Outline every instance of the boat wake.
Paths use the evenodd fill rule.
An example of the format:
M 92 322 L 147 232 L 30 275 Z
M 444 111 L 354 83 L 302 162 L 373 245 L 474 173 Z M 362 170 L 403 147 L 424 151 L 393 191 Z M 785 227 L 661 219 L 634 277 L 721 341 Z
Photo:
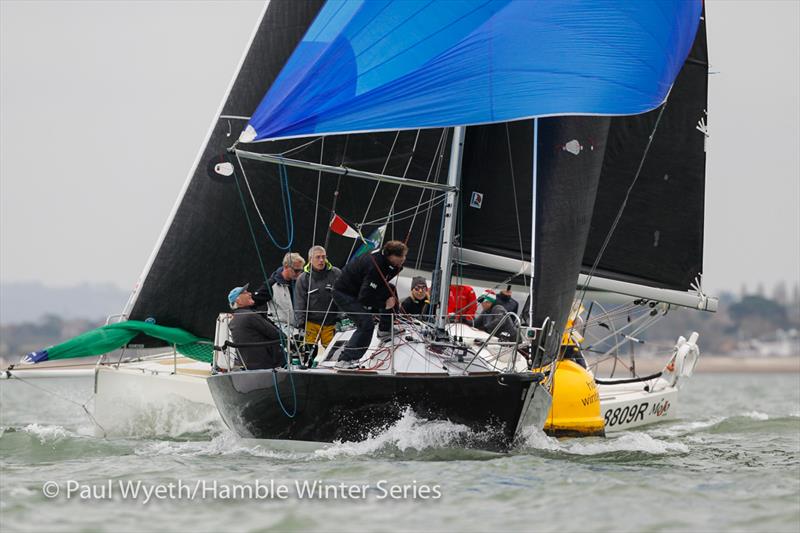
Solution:
M 357 442 L 337 442 L 303 447 L 300 443 L 287 444 L 275 441 L 240 438 L 226 428 L 210 440 L 204 441 L 150 441 L 139 447 L 135 453 L 145 455 L 223 456 L 246 455 L 288 462 L 307 461 L 327 461 L 345 458 L 360 459 L 372 459 L 379 458 L 409 460 L 475 460 L 496 458 L 501 454 L 481 449 L 481 444 L 489 442 L 496 436 L 492 427 L 478 433 L 465 426 L 446 421 L 431 421 L 420 417 L 410 409 L 406 409 L 401 419 L 381 430 L 375 432 L 365 440 Z
M 224 431 L 225 427 L 214 406 L 189 401 L 176 395 L 170 402 L 149 402 L 145 401 L 134 403 L 128 402 L 102 406 L 102 416 L 97 417 L 96 435 L 110 437 L 156 438 L 179 440 L 196 440 L 212 438 Z
M 424 460 L 479 459 L 496 457 L 497 453 L 480 449 L 482 444 L 489 443 L 500 430 L 489 426 L 483 431 L 475 431 L 466 426 L 447 421 L 429 420 L 419 417 L 411 408 L 406 408 L 401 418 L 393 424 L 369 436 L 366 440 L 357 442 L 336 442 L 329 446 L 314 452 L 316 458 L 331 459 L 345 457 L 380 457 Z

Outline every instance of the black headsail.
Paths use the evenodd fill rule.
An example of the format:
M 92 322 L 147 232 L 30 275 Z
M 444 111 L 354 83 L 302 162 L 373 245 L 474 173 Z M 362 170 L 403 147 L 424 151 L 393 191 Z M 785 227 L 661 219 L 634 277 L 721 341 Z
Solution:
M 250 114 L 274 79 L 316 15 L 323 2 L 319 0 L 296 2 L 286 0 L 269 2 L 218 118 L 210 134 L 164 234 L 126 309 L 129 318 L 138 320 L 153 319 L 159 324 L 179 327 L 205 337 L 213 337 L 214 318 L 218 312 L 226 309 L 226 294 L 231 287 L 249 280 L 258 280 L 261 276 L 250 239 L 230 238 L 230 235 L 249 235 L 247 221 L 242 215 L 237 188 L 229 182 L 209 179 L 207 163 L 233 143 Z M 275 264 L 274 257 L 268 257 L 268 265 Z
M 266 9 L 222 109 L 162 238 L 126 310 L 130 320 L 154 319 L 157 324 L 179 327 L 206 338 L 213 338 L 216 315 L 227 309 L 226 295 L 231 288 L 246 282 L 259 284 L 277 268 L 287 250 L 305 255 L 311 245 L 324 243 L 331 216 L 334 194 L 338 190 L 336 212 L 351 224 L 367 223 L 363 229 L 365 237 L 392 213 L 397 214 L 387 228 L 387 236 L 410 242 L 412 262 L 422 256 L 435 259 L 436 236 L 428 236 L 439 225 L 440 209 L 436 193 L 354 179 L 340 180 L 335 176 L 294 168 L 286 169 L 287 195 L 282 195 L 282 174 L 278 166 L 242 159 L 235 176 L 225 176 L 213 170 L 216 164 L 225 161 L 226 151 L 238 137 L 248 119 L 317 14 L 323 1 L 272 0 Z M 309 145 L 290 154 L 299 159 L 431 181 L 442 181 L 441 168 L 447 169 L 447 140 L 440 129 L 326 137 L 314 140 L 305 139 L 254 145 L 252 149 L 274 153 Z M 344 264 L 353 249 L 354 240 L 332 235 L 329 244 L 329 259 L 336 265 Z M 271 234 L 262 225 L 259 212 Z

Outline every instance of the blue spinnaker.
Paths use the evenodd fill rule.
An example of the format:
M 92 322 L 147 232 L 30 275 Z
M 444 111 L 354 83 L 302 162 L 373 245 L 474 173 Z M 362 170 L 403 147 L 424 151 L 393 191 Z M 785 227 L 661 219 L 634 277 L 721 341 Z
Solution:
M 404 0 L 328 1 L 261 102 L 240 138 L 243 142 L 334 133 L 407 129 L 488 123 L 550 115 L 629 115 L 648 111 L 662 104 L 690 49 L 701 17 L 701 0 Z

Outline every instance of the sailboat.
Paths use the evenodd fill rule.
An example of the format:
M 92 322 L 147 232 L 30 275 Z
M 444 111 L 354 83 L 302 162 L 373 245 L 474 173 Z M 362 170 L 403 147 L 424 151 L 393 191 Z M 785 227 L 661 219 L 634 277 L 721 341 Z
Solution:
M 448 418 L 482 430 L 493 416 L 501 418 L 495 442 L 506 445 L 522 427 L 542 427 L 549 395 L 547 378 L 532 372 L 499 371 L 469 357 L 471 350 L 452 337 L 442 338 L 445 302 L 454 269 L 457 275 L 498 281 L 509 272 L 528 274 L 530 299 L 524 332 L 541 366 L 555 357 L 596 219 L 595 196 L 602 193 L 614 116 L 646 112 L 661 105 L 691 46 L 700 18 L 699 2 L 669 2 L 670 16 L 650 3 L 598 13 L 582 3 L 461 3 L 425 6 L 416 3 L 282 2 L 267 3 L 237 73 L 166 226 L 123 313 L 127 320 L 184 329 L 203 339 L 210 350 L 228 289 L 241 281 L 265 279 L 287 249 L 304 249 L 323 240 L 331 211 L 366 228 L 388 223 L 388 233 L 410 243 L 409 264 L 435 274 L 438 318 L 428 330 L 414 331 L 406 342 L 443 350 L 444 366 L 434 367 L 429 357 L 405 356 L 419 387 L 389 397 L 360 395 L 360 405 L 410 405 L 431 418 Z M 396 364 L 385 372 L 346 374 L 328 369 L 227 372 L 211 376 L 208 381 L 225 420 L 242 435 L 319 441 L 364 436 L 364 429 L 387 423 L 400 411 L 380 412 L 354 429 L 346 423 L 314 433 L 297 382 L 330 381 L 348 392 L 354 384 L 405 381 Z M 458 72 L 449 60 L 461 59 L 460 74 L 505 58 L 514 66 L 525 41 L 509 41 L 506 48 L 478 49 L 482 36 L 524 38 L 535 27 L 552 41 L 539 42 L 530 72 L 544 73 L 544 87 L 519 86 L 518 70 L 493 69 L 491 99 L 468 78 L 414 77 L 380 85 L 376 68 L 367 77 L 353 76 L 373 51 L 352 59 L 353 43 L 334 54 L 333 30 L 349 19 L 370 28 L 390 28 L 399 21 L 417 24 L 442 38 L 435 26 L 462 31 L 451 43 L 470 45 L 440 50 L 427 75 Z M 121 365 L 99 365 L 96 391 L 120 391 L 131 384 L 146 395 L 157 391 L 142 381 L 171 383 L 184 362 L 174 353 Z M 597 52 L 610 31 L 632 48 L 638 67 L 625 62 L 629 85 L 591 70 L 620 57 Z M 268 421 L 250 420 L 244 389 L 260 395 L 277 415 Z M 524 227 L 510 231 L 471 215 L 515 210 Z M 348 93 L 373 95 L 384 108 L 370 108 L 362 97 L 360 111 L 342 115 Z M 557 77 L 575 75 L 575 79 L 604 80 L 602 88 L 549 86 Z M 469 381 L 460 393 L 415 404 L 433 388 Z M 352 244 L 331 238 L 327 251 L 335 264 L 345 264 Z M 546 30 L 551 21 L 592 21 L 571 33 Z M 595 288 L 611 282 L 615 291 L 625 282 L 601 276 L 599 267 L 584 284 Z M 661 44 L 633 30 L 640 24 L 653 24 Z M 363 16 L 393 15 L 387 25 L 365 24 Z M 143 348 L 162 343 L 144 334 L 129 343 Z M 641 65 L 649 61 L 659 79 L 645 79 Z M 398 59 L 383 66 L 388 73 L 409 63 Z M 515 191 L 491 195 L 505 183 L 514 183 Z M 209 366 L 191 375 L 204 385 Z M 631 25 L 632 34 L 619 36 L 618 26 Z M 514 391 L 508 404 L 499 401 L 506 390 Z M 345 78 L 353 83 L 332 95 Z M 420 66 L 423 56 L 412 56 L 412 65 Z M 267 122 L 266 130 L 254 120 L 257 115 Z M 411 100 L 429 98 L 423 108 Z M 498 264 L 517 260 L 511 270 Z M 393 348 L 397 364 L 404 357 Z M 480 229 L 495 229 L 488 238 Z M 323 405 L 337 406 L 329 397 Z M 389 33 L 404 35 L 402 27 Z
M 328 367 L 217 372 L 207 382 L 225 423 L 242 436 L 281 440 L 320 442 L 360 439 L 396 420 L 409 407 L 427 418 L 451 420 L 479 432 L 490 425 L 500 428 L 494 443 L 507 447 L 524 428 L 540 428 L 550 404 L 544 373 L 489 368 L 456 336 L 447 333 L 444 298 L 450 289 L 453 263 L 459 259 L 455 243 L 459 198 L 465 198 L 466 154 L 483 159 L 487 151 L 470 147 L 466 126 L 494 122 L 515 124 L 521 131 L 513 136 L 532 160 L 529 262 L 533 267 L 525 334 L 530 340 L 530 365 L 540 368 L 556 359 L 583 254 L 609 127 L 609 118 L 578 116 L 538 119 L 546 115 L 614 114 L 618 103 L 605 86 L 596 95 L 591 92 L 605 83 L 590 83 L 578 91 L 589 100 L 568 96 L 575 87 L 574 73 L 553 70 L 529 77 L 529 69 L 543 68 L 538 58 L 531 64 L 508 54 L 528 36 L 536 35 L 531 44 L 546 48 L 571 47 L 589 80 L 604 76 L 585 63 L 590 56 L 604 68 L 605 53 L 618 48 L 618 42 L 594 57 L 587 48 L 584 22 L 600 15 L 590 7 L 542 4 L 540 12 L 524 2 L 481 6 L 378 2 L 370 4 L 326 3 L 228 152 L 216 168 L 221 175 L 249 174 L 242 161 L 276 164 L 286 180 L 285 167 L 296 167 L 442 193 L 444 204 L 436 252 L 433 305 L 436 320 L 382 342 L 375 338 L 361 361 L 363 370 L 344 372 Z M 332 165 L 288 157 L 273 143 L 302 138 L 312 144 L 333 134 L 452 128 L 446 184 L 361 169 L 353 165 Z M 688 38 L 672 58 L 671 85 L 687 54 L 700 18 L 699 6 L 680 2 L 675 8 L 699 8 L 684 12 L 686 28 L 666 34 Z M 540 145 L 577 137 L 598 145 L 580 158 L 539 150 Z M 270 151 L 243 150 L 241 145 L 268 141 Z M 461 254 L 469 231 L 459 230 Z M 474 175 L 485 182 L 497 169 Z M 338 348 L 335 341 L 323 361 L 328 361 Z M 626 102 L 629 113 L 643 103 Z M 480 204 L 482 193 L 471 194 L 471 201 Z M 394 200 L 388 212 L 402 211 Z M 580 39 L 570 32 L 580 26 Z M 593 37 L 604 43 L 608 35 Z M 665 30 L 662 19 L 655 25 Z

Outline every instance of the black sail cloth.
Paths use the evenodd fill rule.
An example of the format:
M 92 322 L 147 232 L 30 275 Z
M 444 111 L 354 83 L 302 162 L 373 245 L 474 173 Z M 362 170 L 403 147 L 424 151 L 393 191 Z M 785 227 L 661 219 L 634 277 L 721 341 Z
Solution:
M 419 208 L 420 215 L 413 217 L 420 202 L 428 202 L 435 193 L 391 185 L 319 174 L 315 171 L 289 168 L 287 181 L 290 198 L 281 194 L 282 177 L 278 166 L 242 159 L 243 170 L 228 178 L 213 171 L 215 165 L 226 161 L 226 152 L 246 125 L 249 114 L 254 110 L 324 2 L 273 0 L 268 6 L 238 75 L 175 213 L 128 314 L 132 320 L 154 319 L 157 324 L 179 327 L 206 338 L 213 338 L 216 314 L 227 310 L 226 296 L 231 287 L 246 281 L 259 285 L 279 264 L 288 249 L 304 255 L 312 245 L 325 243 L 335 191 L 339 191 L 336 212 L 351 223 L 370 222 L 404 210 L 398 222 L 388 225 L 387 238 L 408 239 L 410 264 L 423 255 L 431 265 L 436 253 L 437 237 L 426 238 L 425 219 L 429 218 L 428 233 L 438 229 L 440 207 L 425 212 L 426 204 Z M 290 155 L 296 158 L 413 178 L 444 181 L 439 170 L 447 167 L 448 150 L 444 143 L 442 130 L 425 130 L 328 137 Z M 331 234 L 327 255 L 334 265 L 344 265 L 356 243 L 350 239 Z M 250 150 L 277 153 L 309 143 L 309 139 L 247 145 Z M 380 221 L 363 227 L 365 236 L 384 222 Z M 271 238 L 262 226 L 256 206 L 272 234 Z M 294 238 L 287 250 L 275 245 L 286 246 L 293 232 Z
M 601 169 L 609 119 L 601 117 L 559 117 L 539 120 L 535 239 L 532 325 L 541 327 L 546 317 L 555 324 L 553 331 L 562 331 L 572 302 L 585 246 Z M 516 259 L 530 260 L 532 190 L 533 178 L 534 122 L 526 121 L 468 128 L 463 165 L 462 196 L 463 221 L 460 242 L 464 248 Z M 561 336 L 553 334 L 546 351 L 554 354 Z M 482 199 L 479 207 L 474 200 L 476 192 Z M 521 309 L 524 316 L 529 309 Z

